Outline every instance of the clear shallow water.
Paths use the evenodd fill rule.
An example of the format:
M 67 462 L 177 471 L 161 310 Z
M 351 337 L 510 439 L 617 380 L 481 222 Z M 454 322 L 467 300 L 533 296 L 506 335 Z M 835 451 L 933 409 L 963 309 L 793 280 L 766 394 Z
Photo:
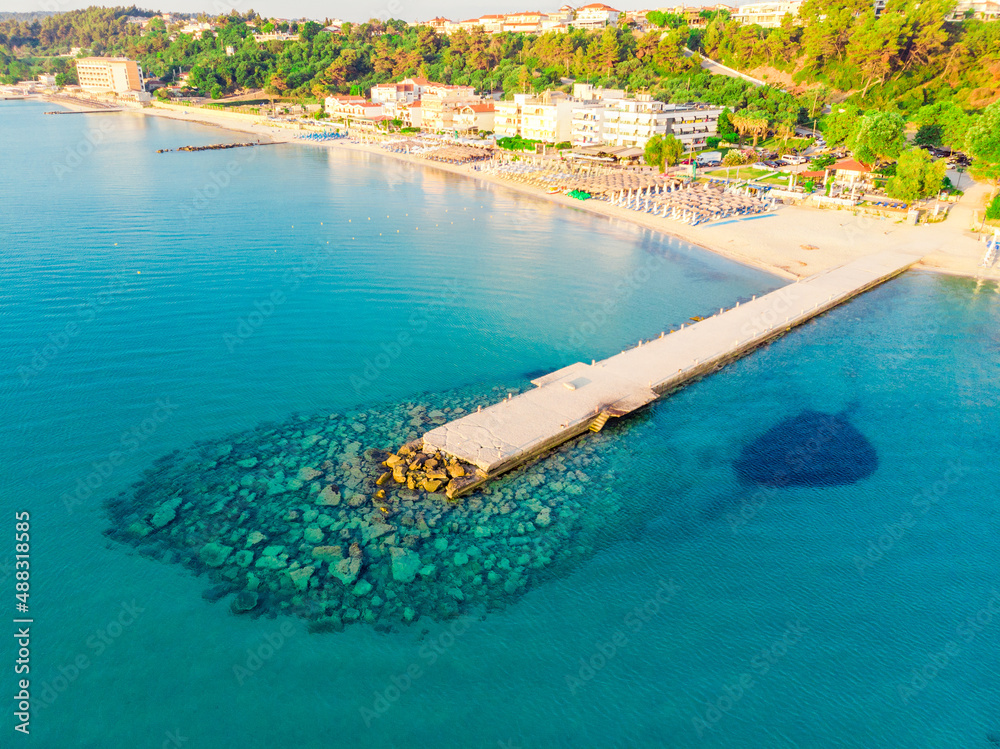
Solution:
M 114 114 L 91 156 L 85 144 L 101 121 L 85 116 L 44 117 L 45 104 L 7 102 L 1 110 L 0 341 L 5 364 L 0 389 L 5 508 L 30 509 L 33 517 L 34 689 L 69 681 L 48 707 L 36 706 L 34 738 L 44 746 L 160 746 L 178 733 L 192 746 L 783 746 L 991 746 L 987 734 L 1000 731 L 999 624 L 988 611 L 1000 563 L 996 463 L 1000 303 L 994 288 L 925 274 L 907 274 L 663 402 L 625 426 L 607 454 L 617 478 L 609 488 L 645 507 L 645 518 L 571 575 L 536 588 L 516 604 L 457 631 L 429 621 L 392 635 L 357 626 L 337 635 L 309 635 L 298 620 L 240 619 L 200 598 L 206 581 L 106 542 L 101 501 L 128 486 L 153 459 L 174 449 L 298 412 L 337 410 L 467 385 L 484 389 L 569 361 L 606 356 L 639 338 L 780 285 L 778 280 L 666 239 L 451 177 L 374 158 L 283 146 L 194 154 L 155 154 L 155 149 L 230 140 L 221 130 Z M 783 419 L 807 410 L 843 412 L 878 452 L 878 470 L 856 485 L 763 492 L 739 482 L 732 466 L 744 447 Z M 898 689 L 953 640 L 952 654 L 925 688 L 903 700 Z M 75 488 L 117 449 L 123 459 L 88 497 Z M 620 629 L 616 652 L 587 680 L 579 659 L 598 663 Z M 144 609 L 118 634 L 122 603 Z M 857 560 L 881 540 L 882 557 L 870 565 Z M 395 697 L 411 664 L 420 674 Z M 57 345 L 69 322 L 79 325 L 64 347 Z M 986 610 L 979 631 L 962 623 Z M 248 662 L 248 648 L 268 657 Z

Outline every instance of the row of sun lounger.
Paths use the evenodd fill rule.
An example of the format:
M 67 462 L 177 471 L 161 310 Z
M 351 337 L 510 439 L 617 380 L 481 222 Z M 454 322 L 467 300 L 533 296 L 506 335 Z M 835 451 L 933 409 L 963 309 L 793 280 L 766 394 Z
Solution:
M 328 141 L 342 139 L 347 137 L 346 133 L 330 132 L 321 132 L 317 133 L 311 133 L 301 134 L 296 137 L 300 140 L 317 141 Z
M 767 202 L 745 193 L 738 188 L 724 190 L 706 183 L 702 185 L 654 190 L 620 192 L 612 196 L 612 204 L 694 225 L 735 216 L 746 216 L 763 213 L 772 207 L 773 201 Z

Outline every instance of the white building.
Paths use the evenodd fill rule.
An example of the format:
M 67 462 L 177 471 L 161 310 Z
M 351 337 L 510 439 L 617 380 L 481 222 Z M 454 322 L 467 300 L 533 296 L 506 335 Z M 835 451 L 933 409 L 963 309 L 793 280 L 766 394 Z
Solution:
M 574 105 L 580 103 L 561 92 L 546 91 L 538 97 L 528 94 L 515 94 L 513 100 L 497 102 L 494 129 L 497 136 L 519 136 L 548 143 L 557 143 L 569 141 L 572 131 L 572 114 Z
M 409 104 L 415 101 L 419 101 L 424 87 L 416 83 L 411 78 L 397 83 L 378 84 L 370 89 L 370 97 L 373 102 L 396 105 Z
M 781 0 L 777 2 L 769 2 L 755 3 L 736 7 L 732 14 L 732 19 L 743 25 L 755 24 L 764 28 L 776 28 L 780 27 L 785 16 L 790 15 L 794 18 L 798 18 L 799 12 L 804 0 Z
M 78 81 L 83 91 L 98 94 L 126 94 L 130 92 L 144 92 L 143 71 L 136 61 L 123 58 L 97 57 L 77 59 L 76 66 Z
M 484 132 L 493 131 L 495 126 L 495 106 L 493 102 L 481 102 L 481 103 L 463 105 L 453 117 L 454 129 L 459 132 Z
M 261 34 L 253 33 L 253 38 L 259 43 L 263 43 L 273 41 L 279 41 L 283 42 L 292 41 L 299 39 L 299 35 L 286 32 L 272 32 L 274 33 Z
M 654 135 L 672 135 L 682 142 L 686 150 L 696 150 L 706 147 L 706 138 L 716 135 L 718 119 L 723 109 L 719 107 L 689 107 L 665 103 L 654 100 L 647 94 L 640 94 L 632 99 L 623 99 L 608 103 L 605 108 L 604 119 L 604 141 L 607 145 L 644 147 Z
M 486 33 L 493 34 L 501 32 L 506 17 L 501 14 L 490 14 L 481 16 L 478 20 Z
M 653 99 L 647 94 L 640 94 L 633 98 L 607 97 L 590 107 L 578 106 L 574 108 L 572 123 L 572 143 L 579 146 L 604 145 L 643 148 L 654 135 L 672 135 L 682 142 L 687 150 L 705 148 L 707 138 L 716 134 L 718 118 L 723 108 L 703 106 L 689 107 L 664 103 Z
M 605 103 L 624 98 L 624 91 L 619 89 L 606 89 L 587 84 L 574 84 L 573 95 L 577 102 L 572 109 L 571 120 L 571 132 L 570 141 L 575 145 L 597 145 L 603 143 Z
M 538 12 L 525 12 L 521 13 L 508 14 L 505 18 L 501 29 L 506 32 L 537 33 L 541 32 L 542 22 L 548 20 L 548 15 Z
M 423 121 L 422 114 L 422 105 L 420 101 L 415 101 L 409 104 L 404 104 L 397 107 L 396 117 L 402 121 L 404 127 L 409 127 L 422 128 Z
M 570 24 L 575 18 L 575 11 L 573 7 L 568 5 L 562 5 L 557 11 L 549 14 L 550 20 Z
M 199 36 L 205 31 L 212 31 L 214 27 L 209 23 L 199 22 L 195 22 L 191 23 L 188 23 L 180 29 L 180 33 Z
M 325 111 L 332 119 L 341 121 L 350 126 L 360 127 L 364 129 L 373 129 L 381 122 L 388 118 L 382 103 L 366 101 L 364 97 L 354 96 L 333 96 L 325 98 L 324 107 Z
M 433 83 L 429 83 L 420 97 L 422 129 L 433 132 L 445 132 L 457 130 L 456 117 L 465 106 L 482 104 L 483 100 L 476 94 L 474 86 L 456 86 Z
M 954 9 L 946 18 L 947 21 L 954 22 L 958 22 L 964 20 L 968 17 L 984 21 L 993 21 L 1000 20 L 1000 3 L 989 0 L 959 0 Z
M 570 142 L 573 137 L 575 123 L 579 122 L 580 134 L 588 130 L 597 138 L 601 136 L 603 120 L 603 106 L 606 100 L 615 100 L 624 97 L 624 92 L 620 90 L 598 88 L 588 84 L 574 84 L 572 97 L 557 91 L 547 91 L 540 95 L 516 94 L 512 101 L 497 101 L 494 131 L 498 136 L 519 136 L 548 143 Z M 586 142 L 601 142 L 588 137 Z
M 621 12 L 607 5 L 600 3 L 592 3 L 575 10 L 575 19 L 572 24 L 576 28 L 592 30 L 598 30 L 610 25 L 617 25 Z

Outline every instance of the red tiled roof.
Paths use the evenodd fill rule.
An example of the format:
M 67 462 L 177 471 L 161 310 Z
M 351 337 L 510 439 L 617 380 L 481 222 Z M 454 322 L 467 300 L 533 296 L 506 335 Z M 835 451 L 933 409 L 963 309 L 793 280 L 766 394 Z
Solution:
M 478 104 L 466 105 L 465 108 L 470 109 L 475 112 L 486 112 L 495 110 L 494 103 L 484 103 L 482 104 Z
M 580 7 L 578 10 L 589 9 L 596 9 L 613 11 L 618 12 L 617 10 L 607 5 L 600 3 L 595 3 Z
M 831 168 L 838 171 L 853 171 L 857 172 L 868 173 L 873 170 L 867 166 L 854 159 L 844 159 L 833 164 Z

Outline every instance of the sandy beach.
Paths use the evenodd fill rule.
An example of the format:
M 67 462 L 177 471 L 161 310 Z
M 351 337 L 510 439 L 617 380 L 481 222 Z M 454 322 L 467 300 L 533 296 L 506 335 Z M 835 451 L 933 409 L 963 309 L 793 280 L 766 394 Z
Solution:
M 117 116 L 146 116 L 163 117 L 219 128 L 275 142 L 291 142 L 310 147 L 352 150 L 408 162 L 427 168 L 441 170 L 562 205 L 570 209 L 584 211 L 665 233 L 742 263 L 758 267 L 790 279 L 802 278 L 875 252 L 893 250 L 924 253 L 924 260 L 916 267 L 937 272 L 1000 281 L 1000 267 L 986 269 L 979 267 L 986 247 L 972 231 L 974 212 L 981 218 L 988 187 L 982 184 L 972 185 L 943 222 L 910 226 L 899 219 L 872 217 L 850 209 L 826 209 L 798 206 L 780 206 L 770 214 L 697 226 L 693 226 L 619 207 L 600 200 L 581 201 L 559 194 L 552 195 L 531 186 L 507 181 L 490 174 L 477 171 L 470 165 L 452 165 L 425 160 L 419 156 L 392 153 L 374 145 L 342 141 L 316 142 L 295 140 L 296 131 L 241 119 L 219 112 L 201 109 L 186 111 L 157 107 L 129 109 Z M 58 98 L 47 101 L 72 108 L 75 104 Z

